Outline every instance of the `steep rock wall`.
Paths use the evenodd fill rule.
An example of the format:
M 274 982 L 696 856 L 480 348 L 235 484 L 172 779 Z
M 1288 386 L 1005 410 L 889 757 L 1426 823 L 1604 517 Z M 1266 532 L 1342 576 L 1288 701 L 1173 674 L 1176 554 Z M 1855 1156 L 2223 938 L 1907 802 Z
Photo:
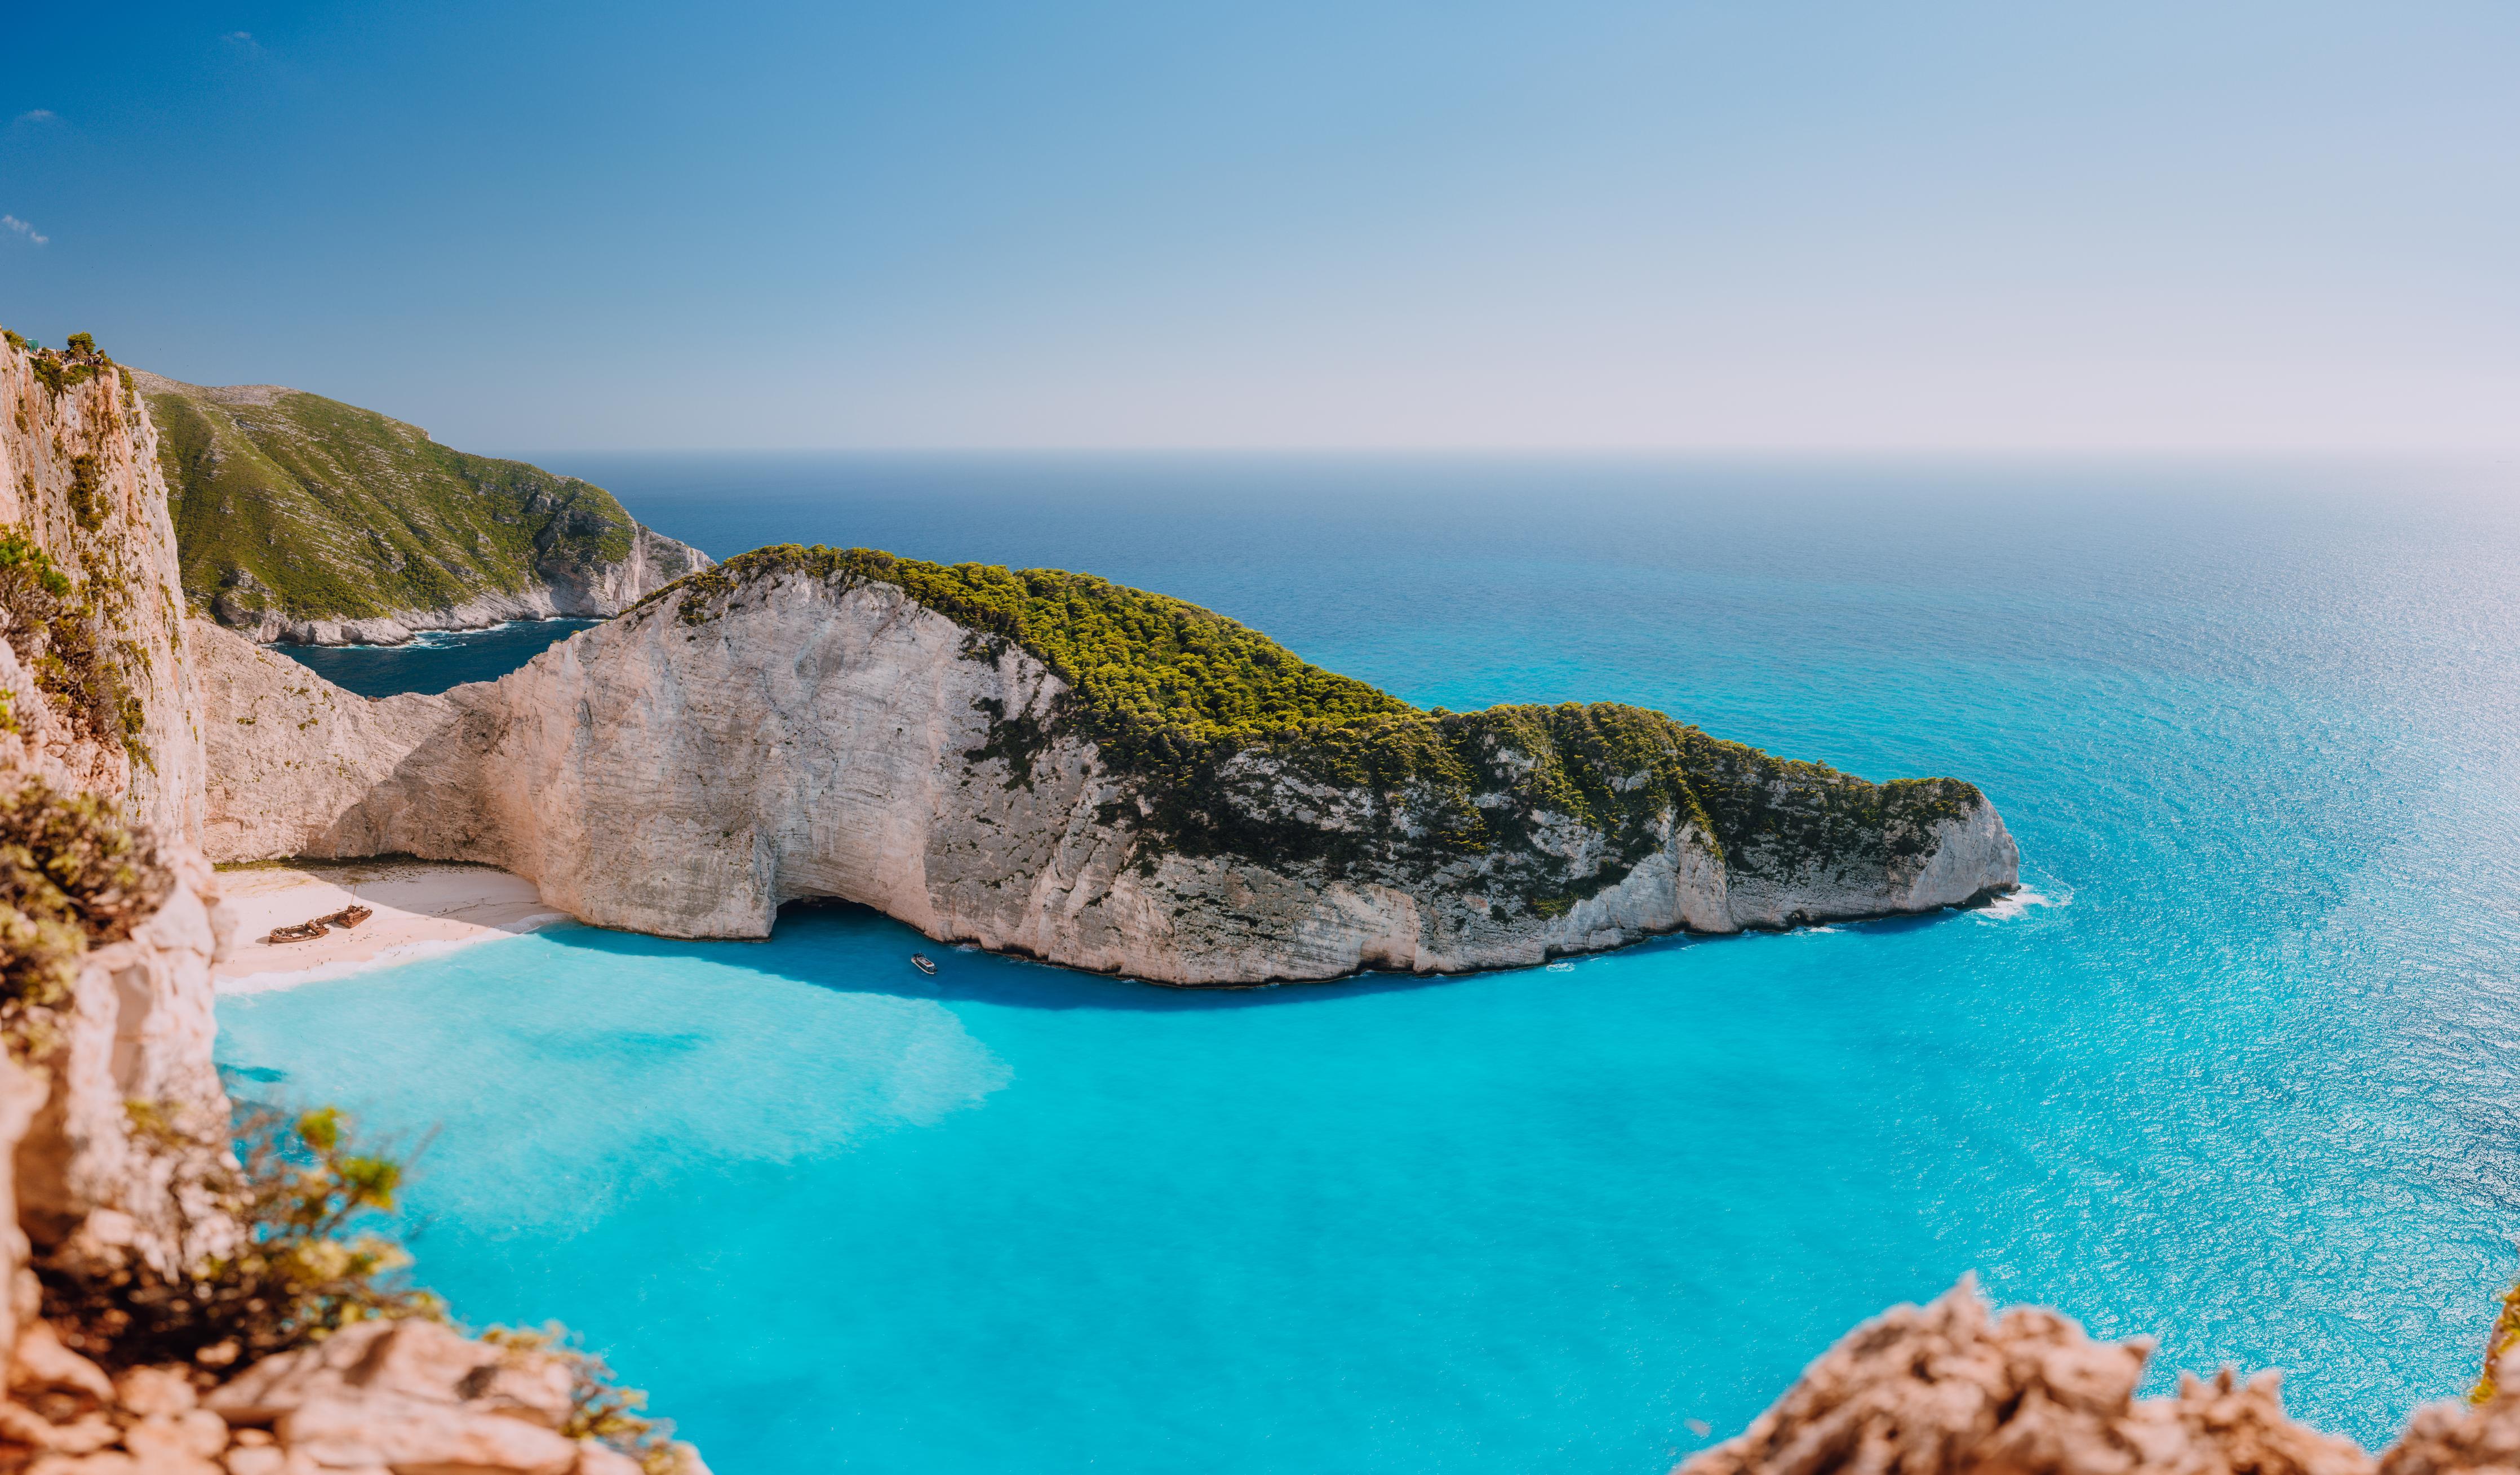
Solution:
M 18 718 L 68 787 L 117 797 L 130 819 L 170 839 L 195 834 L 202 819 L 198 691 L 187 645 L 177 551 L 154 427 L 145 408 L 116 366 L 98 355 L 37 357 L 14 342 L 0 348 L 0 533 L 15 532 L 33 544 L 70 583 L 50 630 L 30 630 L 25 608 L 0 608 L 10 621 L 9 642 L 49 696 L 50 719 Z
M 536 881 L 546 902 L 599 924 L 676 936 L 764 937 L 782 902 L 831 896 L 869 904 L 936 937 L 1175 984 L 1334 978 L 1367 967 L 1431 972 L 1525 964 L 1683 929 L 1708 932 L 1958 905 L 2015 883 L 2018 854 L 1991 804 L 1971 796 L 1901 842 L 1762 868 L 1756 837 L 1728 861 L 1708 835 L 1704 811 L 1657 813 L 1632 861 L 1598 827 L 1508 788 L 1471 795 L 1481 812 L 1510 819 L 1511 846 L 1445 850 L 1427 839 L 1445 820 L 1428 792 L 1332 781 L 1265 746 L 1237 753 L 1209 778 L 1200 802 L 1225 815 L 1296 816 L 1307 843 L 1280 858 L 1179 843 L 1156 827 L 1144 783 L 1113 765 L 1076 720 L 1070 686 L 1021 646 L 981 636 L 889 585 L 791 574 L 757 581 L 722 611 L 686 619 L 686 590 L 559 645 L 508 678 L 432 696 L 368 702 L 206 629 L 210 853 L 217 859 L 401 853 L 497 864 Z M 1772 818 L 1860 781 L 1763 775 L 1741 780 Z M 1490 755 L 1508 776 L 1531 765 L 1508 750 Z
M 106 799 L 150 836 L 171 880 L 157 913 L 127 937 L 84 955 L 57 1035 L 28 1065 L 44 1095 L 16 1147 L 16 1197 L 38 1253 L 135 1258 L 166 1271 L 214 1245 L 224 1226 L 198 1201 L 198 1186 L 222 1159 L 229 1105 L 213 1065 L 210 969 L 224 924 L 214 876 L 195 847 L 203 812 L 200 700 L 154 428 L 144 406 L 112 362 L 97 354 L 34 356 L 13 340 L 0 353 L 0 539 L 11 541 L 0 582 L 7 639 L 0 643 L 0 782 L 12 795 L 27 782 Z M 57 575 L 55 594 L 34 573 L 47 566 Z

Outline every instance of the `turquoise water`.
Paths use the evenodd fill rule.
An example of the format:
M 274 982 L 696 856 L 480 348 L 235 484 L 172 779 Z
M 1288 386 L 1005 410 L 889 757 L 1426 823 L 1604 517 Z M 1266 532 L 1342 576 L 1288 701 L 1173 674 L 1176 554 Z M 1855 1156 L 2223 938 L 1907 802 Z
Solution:
M 1742 1424 L 1849 1323 L 1974 1270 L 2001 1300 L 2054 1303 L 2107 1334 L 2158 1333 L 2161 1368 L 2284 1365 L 2295 1410 L 2371 1444 L 2468 1377 L 2497 1295 L 2520 1266 L 2520 483 L 2485 472 L 2141 468 L 1657 467 L 1642 464 L 794 462 L 570 464 L 716 554 L 761 534 L 1090 567 L 1222 607 L 1321 660 L 1428 703 L 1614 696 L 1873 777 L 1951 771 L 1982 782 L 2022 840 L 2037 906 L 1778 935 L 1658 943 L 1551 970 L 1190 996 L 950 951 L 935 981 L 903 965 L 914 935 L 857 909 L 791 910 L 769 944 L 679 944 L 573 927 L 370 975 L 223 1003 L 221 1054 L 247 1095 L 345 1104 L 409 1140 L 434 1127 L 408 1217 L 422 1274 L 473 1319 L 565 1317 L 703 1444 L 719 1470 L 1648 1472 Z

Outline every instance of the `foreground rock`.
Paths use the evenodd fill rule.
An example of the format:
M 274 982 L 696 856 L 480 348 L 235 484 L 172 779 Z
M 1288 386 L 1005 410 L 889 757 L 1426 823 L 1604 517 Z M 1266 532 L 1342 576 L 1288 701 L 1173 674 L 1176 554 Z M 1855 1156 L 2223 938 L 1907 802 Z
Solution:
M 112 1378 L 94 1363 L 60 1346 L 40 1320 L 19 1337 L 8 1365 L 8 1400 L 0 1402 L 0 1468 L 53 1475 L 299 1475 L 317 1471 L 390 1471 L 397 1475 L 636 1475 L 642 1463 L 606 1444 L 566 1433 L 575 1410 L 569 1367 L 557 1357 L 472 1340 L 429 1320 L 359 1323 L 306 1350 L 267 1360 L 204 1394 L 202 1372 L 179 1366 L 132 1368 Z M 660 1462 L 674 1475 L 707 1475 L 706 1465 L 689 1445 L 673 1445 Z
M 1684 929 L 1707 932 L 1934 910 L 2004 892 L 2017 882 L 2018 852 L 1991 803 L 1953 779 L 1877 784 L 1714 739 L 1657 713 L 1604 704 L 1429 714 L 1299 660 L 1238 625 L 1185 604 L 1073 575 L 921 565 L 876 554 L 788 549 L 751 555 L 561 645 L 498 683 L 370 702 L 215 630 L 196 627 L 205 666 L 209 854 L 222 861 L 395 853 L 494 864 L 537 882 L 546 903 L 598 924 L 680 937 L 764 937 L 783 902 L 830 896 L 871 905 L 938 938 L 1182 985 L 1331 978 L 1369 967 L 1430 972 L 1526 964 Z M 1284 730 L 1266 733 L 1200 708 L 1284 702 Z M 1127 661 L 1173 660 L 1152 678 Z
M 2238 1380 L 2228 1367 L 2209 1380 L 2183 1374 L 2175 1397 L 2138 1400 L 2135 1394 L 2152 1348 L 2148 1338 L 2116 1345 L 2091 1341 L 2072 1320 L 2043 1308 L 2015 1308 L 1996 1318 L 1967 1278 L 1928 1307 L 1901 1306 L 1847 1335 L 1741 1435 L 1684 1461 L 1678 1475 L 2375 1475 L 2374 1459 L 2353 1443 L 2296 1424 L 2283 1413 L 2277 1372 Z M 2500 1394 L 2480 1408 L 2447 1402 L 2418 1410 L 2402 1439 L 2376 1460 L 2376 1475 L 2441 1475 L 2520 1469 L 2520 1394 Z

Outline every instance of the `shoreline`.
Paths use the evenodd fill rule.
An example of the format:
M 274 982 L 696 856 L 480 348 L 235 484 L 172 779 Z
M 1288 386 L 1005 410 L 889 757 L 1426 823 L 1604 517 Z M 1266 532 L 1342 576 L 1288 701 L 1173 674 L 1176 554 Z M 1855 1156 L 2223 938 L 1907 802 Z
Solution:
M 217 872 L 223 907 L 236 920 L 234 951 L 212 966 L 213 989 L 221 997 L 261 992 L 376 970 L 478 944 L 522 935 L 574 918 L 544 905 L 534 884 L 491 866 L 391 860 L 246 866 Z M 327 915 L 357 901 L 375 914 L 355 928 L 337 928 L 311 941 L 276 944 L 262 940 L 273 927 Z
M 386 643 L 347 641 L 334 643 L 298 641 L 282 637 L 253 643 L 270 649 L 362 650 L 399 650 L 431 646 L 431 637 L 445 637 L 448 641 L 521 626 L 562 622 L 582 622 L 589 627 L 604 623 L 606 617 L 566 614 L 511 617 L 476 625 L 410 627 L 411 633 L 401 641 Z M 235 633 L 253 639 L 251 635 L 240 630 Z

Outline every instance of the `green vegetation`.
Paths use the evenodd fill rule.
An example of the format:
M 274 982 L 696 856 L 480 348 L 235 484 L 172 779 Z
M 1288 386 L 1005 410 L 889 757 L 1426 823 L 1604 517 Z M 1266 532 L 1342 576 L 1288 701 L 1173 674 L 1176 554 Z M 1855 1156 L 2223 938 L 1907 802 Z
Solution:
M 22 531 L 13 528 L 0 531 L 0 607 L 10 618 L 6 638 L 21 663 L 32 672 L 38 686 L 80 737 L 122 746 L 138 765 L 155 767 L 139 739 L 142 717 L 139 700 L 122 676 L 123 665 L 146 657 L 126 642 L 117 652 L 100 632 L 104 621 L 94 603 Z M 83 461 L 93 475 L 93 458 L 79 457 Z
M 351 1146 L 349 1125 L 339 1112 L 326 1108 L 290 1120 L 268 1111 L 248 1113 L 235 1134 L 236 1167 L 219 1188 L 224 1207 L 245 1231 L 238 1249 L 178 1279 L 163 1278 L 140 1264 L 84 1276 L 58 1272 L 46 1278 L 46 1315 L 76 1329 L 79 1349 L 115 1366 L 178 1361 L 224 1367 L 291 1350 L 360 1320 L 409 1316 L 443 1317 L 437 1298 L 401 1284 L 397 1274 L 409 1259 L 393 1241 L 360 1228 L 375 1215 L 391 1213 L 404 1169 L 391 1156 Z M 135 1102 L 134 1128 L 181 1140 L 160 1114 Z
M 121 941 L 160 905 L 172 881 L 148 840 L 121 826 L 108 805 L 90 795 L 65 796 L 32 780 L 0 798 L 0 1043 L 20 1057 L 46 1053 L 57 1039 L 56 1013 L 67 1001 L 81 958 L 91 946 Z
M 238 1248 L 177 1278 L 164 1277 L 142 1264 L 81 1274 L 54 1265 L 39 1266 L 45 1316 L 72 1348 L 112 1368 L 179 1363 L 215 1370 L 238 1367 L 322 1340 L 352 1324 L 383 1319 L 446 1319 L 443 1302 L 402 1279 L 410 1258 L 394 1240 L 375 1230 L 379 1216 L 392 1214 L 406 1166 L 391 1153 L 355 1144 L 352 1121 L 336 1108 L 325 1108 L 291 1117 L 265 1109 L 248 1111 L 234 1134 L 234 1164 L 214 1189 L 243 1233 Z M 607 1364 L 556 1323 L 537 1329 L 491 1328 L 481 1339 L 493 1346 L 557 1358 L 571 1374 L 572 1409 L 562 1434 L 605 1442 L 659 1475 L 681 1468 L 666 1423 L 644 1416 L 645 1394 L 619 1386 Z M 129 1109 L 135 1136 L 198 1148 L 152 1103 L 132 1102 Z
M 372 618 L 411 609 L 443 608 L 491 593 L 518 594 L 554 580 L 580 583 L 630 553 L 637 525 L 615 499 L 599 487 L 519 462 L 469 455 L 436 444 L 422 429 L 350 405 L 292 390 L 211 390 L 143 376 L 143 392 L 157 424 L 188 600 L 233 624 L 250 623 L 266 610 L 293 618 Z
M 1645 709 L 1610 703 L 1507 706 L 1470 713 L 1425 712 L 1358 681 L 1311 665 L 1247 626 L 1180 601 L 1068 571 L 921 562 L 871 550 L 784 545 L 745 555 L 679 582 L 679 619 L 698 627 L 739 608 L 767 581 L 792 574 L 839 586 L 883 582 L 973 631 L 965 655 L 989 660 L 1009 643 L 1041 659 L 1071 688 L 1070 706 L 1051 720 L 1080 724 L 1114 771 L 1135 779 L 1141 832 L 1171 850 L 1282 861 L 1320 859 L 1339 872 L 1403 860 L 1426 866 L 1481 854 L 1545 855 L 1539 833 L 1561 817 L 1606 833 L 1610 849 L 1599 865 L 1557 871 L 1544 865 L 1522 879 L 1521 903 L 1551 914 L 1614 883 L 1666 841 L 1669 824 L 1696 823 L 1736 873 L 1790 872 L 1812 863 L 1921 853 L 1935 822 L 1963 815 L 1978 797 L 1972 785 L 1947 779 L 1873 784 L 1820 765 L 1778 759 Z M 1234 760 L 1248 752 L 1365 806 L 1362 824 L 1331 825 Z M 1006 760 L 1012 783 L 1024 782 L 1047 735 L 992 711 L 989 742 L 966 758 Z

